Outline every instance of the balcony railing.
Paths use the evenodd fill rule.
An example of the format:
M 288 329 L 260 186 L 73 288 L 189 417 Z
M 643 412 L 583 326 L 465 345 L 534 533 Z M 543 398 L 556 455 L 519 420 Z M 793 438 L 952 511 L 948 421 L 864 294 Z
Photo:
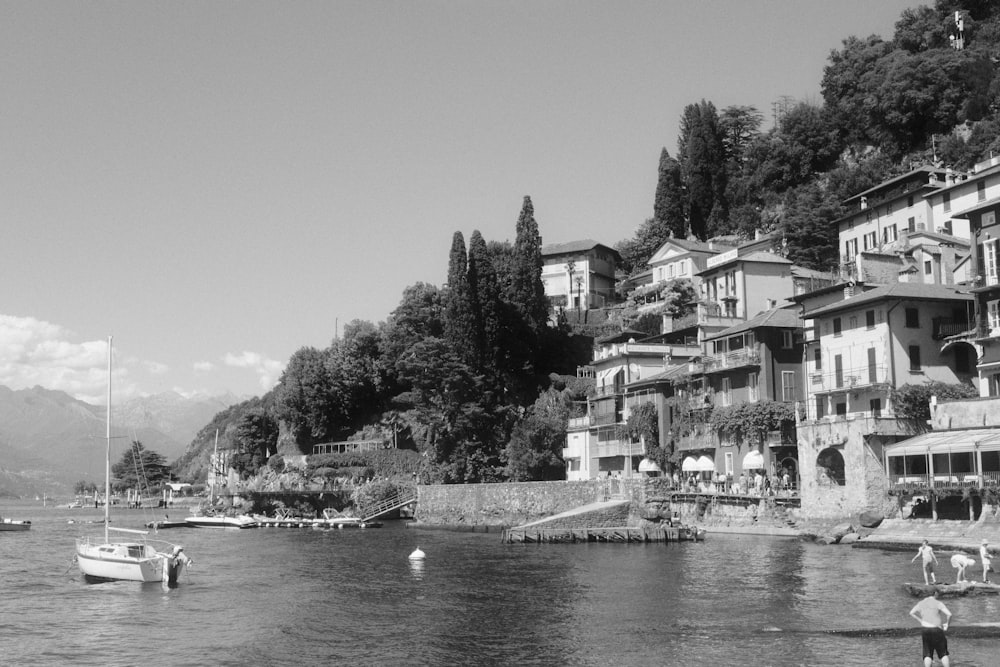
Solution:
M 888 365 L 861 366 L 838 371 L 813 373 L 809 374 L 807 388 L 811 394 L 840 391 L 872 387 L 888 384 L 890 380 Z
M 927 475 L 908 474 L 904 475 L 895 474 L 889 475 L 889 487 L 894 490 L 911 490 L 916 491 L 934 488 L 995 488 L 1000 487 L 1000 471 L 989 471 L 980 473 L 967 472 L 959 473 Z
M 747 366 L 754 366 L 760 364 L 760 354 L 758 348 L 747 348 L 726 353 L 702 357 L 706 367 L 705 372 L 710 373 Z
M 947 337 L 959 335 L 967 333 L 975 329 L 975 323 L 967 320 L 956 320 L 949 318 L 938 317 L 932 319 L 933 335 L 934 339 L 939 340 Z

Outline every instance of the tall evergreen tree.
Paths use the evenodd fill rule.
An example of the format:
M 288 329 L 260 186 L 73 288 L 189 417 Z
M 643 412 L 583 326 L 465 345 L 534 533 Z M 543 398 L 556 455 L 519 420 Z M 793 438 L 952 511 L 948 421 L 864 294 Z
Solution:
M 711 236 L 727 232 L 728 211 L 725 200 L 726 180 L 726 154 L 716 110 L 712 103 L 703 100 L 697 104 L 691 104 L 686 107 L 681 122 L 681 131 L 678 140 L 678 153 L 687 190 L 687 209 L 691 235 L 703 240 Z
M 500 354 L 501 332 L 501 310 L 500 289 L 495 270 L 485 241 L 479 231 L 475 230 L 470 238 L 468 268 L 470 291 L 474 294 L 477 307 L 476 334 L 477 345 L 481 366 L 490 366 L 495 373 L 498 368 Z
M 656 224 L 656 228 L 661 237 L 653 252 L 670 236 L 681 238 L 685 237 L 687 225 L 684 204 L 684 190 L 681 167 L 680 163 L 669 155 L 668 150 L 664 147 L 661 151 L 658 172 L 658 179 L 654 202 L 654 212 L 653 219 Z
M 469 286 L 467 252 L 462 232 L 455 232 L 449 258 L 448 285 L 445 297 L 445 338 L 468 364 L 476 359 L 476 332 L 474 297 Z
M 517 309 L 530 329 L 536 332 L 547 324 L 549 306 L 541 278 L 542 269 L 541 240 L 530 196 L 525 196 L 521 212 L 516 227 L 515 252 L 509 300 Z

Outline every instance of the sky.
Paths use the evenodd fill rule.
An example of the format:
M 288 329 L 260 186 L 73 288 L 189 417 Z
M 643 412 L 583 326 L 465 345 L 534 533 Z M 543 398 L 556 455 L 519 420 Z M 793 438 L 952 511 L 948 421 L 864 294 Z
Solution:
M 524 196 L 530 194 L 544 244 L 591 238 L 608 246 L 630 237 L 652 211 L 660 149 L 674 150 L 683 107 L 704 99 L 717 106 L 754 105 L 771 121 L 773 103 L 784 96 L 819 104 L 821 76 L 829 55 L 849 35 L 890 37 L 901 10 L 922 4 L 898 0 L 544 1 L 90 2 L 0 0 L 0 384 L 17 390 L 38 385 L 100 404 L 104 395 L 107 336 L 114 336 L 117 395 L 135 396 L 159 393 L 261 395 L 274 386 L 290 356 L 305 345 L 324 349 L 350 320 L 385 321 L 409 284 L 444 283 L 453 233 L 479 230 L 487 240 L 512 240 Z

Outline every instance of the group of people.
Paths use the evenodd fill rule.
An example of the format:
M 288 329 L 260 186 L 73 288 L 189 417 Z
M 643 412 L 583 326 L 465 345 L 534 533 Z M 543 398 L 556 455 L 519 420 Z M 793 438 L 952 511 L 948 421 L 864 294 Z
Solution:
M 718 473 L 710 479 L 703 479 L 696 473 L 689 474 L 686 479 L 681 479 L 675 471 L 673 475 L 673 482 L 675 487 L 693 492 L 712 493 L 727 493 L 739 495 L 749 495 L 761 497 L 770 496 L 780 493 L 786 495 L 792 491 L 791 475 L 787 469 L 782 469 L 781 474 L 772 480 L 771 476 L 761 470 L 757 470 L 749 475 L 743 471 L 738 478 L 734 479 L 729 475 Z
M 935 570 L 938 563 L 936 555 L 926 539 L 924 539 L 916 554 L 911 560 L 911 563 L 921 558 L 925 584 L 937 583 Z M 956 570 L 956 583 L 967 581 L 966 574 L 967 568 L 976 564 L 976 559 L 960 552 L 953 555 L 950 560 L 951 564 Z M 982 579 L 984 583 L 989 583 L 988 577 L 991 567 L 991 559 L 988 540 L 982 539 L 979 550 L 980 562 L 982 566 Z
M 923 661 L 925 667 L 931 667 L 935 653 L 940 660 L 943 667 L 950 667 L 949 649 L 946 634 L 953 613 L 938 599 L 939 591 L 936 587 L 932 594 L 919 602 L 910 610 L 910 615 L 922 625 L 922 639 Z M 922 559 L 922 567 L 926 584 L 936 583 L 935 567 L 938 562 L 933 550 L 925 538 L 911 562 Z M 952 565 L 956 570 L 956 583 L 967 581 L 966 574 L 967 568 L 975 566 L 977 560 L 963 553 L 955 553 L 950 560 Z M 991 559 L 988 540 L 982 539 L 979 551 L 983 582 L 989 583 L 988 575 L 991 568 Z

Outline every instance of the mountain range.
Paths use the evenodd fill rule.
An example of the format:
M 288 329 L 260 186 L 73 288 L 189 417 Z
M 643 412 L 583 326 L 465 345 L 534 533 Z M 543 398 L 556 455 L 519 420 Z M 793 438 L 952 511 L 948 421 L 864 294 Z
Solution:
M 101 483 L 103 479 L 106 436 L 106 408 L 81 401 L 63 392 L 37 387 L 17 391 L 0 385 L 0 497 L 30 497 L 46 494 L 52 496 L 72 496 L 75 483 L 81 480 Z M 132 440 L 138 440 L 148 449 L 156 451 L 170 463 L 182 455 L 199 430 L 220 411 L 244 399 L 231 395 L 185 397 L 173 391 L 128 400 L 112 408 L 112 464 L 119 460 Z

